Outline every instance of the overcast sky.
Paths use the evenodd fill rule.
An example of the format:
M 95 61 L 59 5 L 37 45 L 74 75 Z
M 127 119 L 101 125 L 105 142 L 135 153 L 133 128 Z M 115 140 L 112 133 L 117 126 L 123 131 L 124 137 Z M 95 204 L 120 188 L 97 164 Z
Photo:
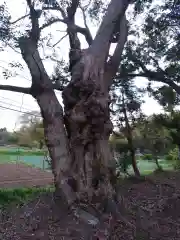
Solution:
M 22 112 L 27 112 L 33 110 L 39 110 L 38 106 L 35 100 L 31 96 L 23 94 L 4 91 L 0 91 L 0 128 L 5 127 L 9 130 L 16 130 L 19 126 L 19 118 L 21 113 L 5 108 L 10 108 Z M 9 48 L 7 50 L 0 52 L 0 84 L 6 84 L 26 87 L 30 87 L 31 83 L 31 78 L 28 70 L 22 59 L 20 54 Z M 17 0 L 19 1 L 11 0 L 6 1 L 10 11 L 12 17 L 12 21 L 15 20 L 26 13 L 27 9 L 25 0 Z M 13 61 L 18 61 L 23 64 L 24 70 L 18 70 L 18 76 L 9 78 L 8 80 L 4 79 L 2 72 L 3 72 L 4 68 L 7 68 L 9 62 Z M 149 115 L 153 113 L 159 113 L 161 108 L 155 101 L 147 96 L 144 96 L 146 102 L 143 106 L 143 110 L 145 114 Z M 64 26 L 60 24 L 49 27 L 44 34 L 51 33 L 54 39 L 54 43 L 63 36 L 64 33 L 59 32 L 66 29 Z M 68 55 L 68 40 L 66 37 L 61 43 L 57 52 L 59 57 L 62 58 L 67 59 Z M 53 62 L 46 60 L 44 63 L 47 71 L 50 75 L 53 70 Z M 135 81 L 139 87 L 146 85 L 146 81 L 140 78 Z M 79 25 L 82 25 L 80 15 L 79 15 L 76 20 Z M 62 104 L 61 94 L 57 92 L 57 97 Z M 94 35 L 97 29 L 93 26 L 92 30 Z M 83 47 L 87 47 L 84 41 L 83 43 Z M 50 51 L 49 54 L 53 54 Z M 46 49 L 46 54 L 48 53 Z

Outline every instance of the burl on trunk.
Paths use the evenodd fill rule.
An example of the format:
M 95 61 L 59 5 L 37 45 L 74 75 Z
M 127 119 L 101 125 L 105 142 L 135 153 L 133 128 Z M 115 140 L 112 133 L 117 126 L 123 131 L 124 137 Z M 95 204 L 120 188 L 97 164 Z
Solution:
M 88 49 L 73 69 L 72 79 L 70 83 L 63 92 L 64 108 L 65 115 L 64 117 L 69 143 L 70 151 L 72 159 L 71 171 L 73 179 L 72 183 L 73 190 L 76 191 L 81 199 L 86 199 L 90 200 L 94 195 L 104 195 L 112 197 L 113 193 L 112 182 L 114 175 L 115 165 L 113 166 L 113 161 L 110 153 L 108 141 L 113 126 L 110 120 L 109 108 L 110 100 L 108 90 L 105 86 L 104 81 L 104 74 L 103 63 L 100 59 L 96 59 Z

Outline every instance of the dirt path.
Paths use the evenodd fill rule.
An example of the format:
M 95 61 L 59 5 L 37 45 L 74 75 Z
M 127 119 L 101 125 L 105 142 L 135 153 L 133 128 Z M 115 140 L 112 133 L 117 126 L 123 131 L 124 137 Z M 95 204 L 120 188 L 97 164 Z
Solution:
M 23 164 L 1 164 L 0 167 L 0 188 L 7 188 L 24 187 L 43 186 L 45 186 L 53 183 L 53 177 L 51 172 L 44 171 L 30 166 L 27 166 Z

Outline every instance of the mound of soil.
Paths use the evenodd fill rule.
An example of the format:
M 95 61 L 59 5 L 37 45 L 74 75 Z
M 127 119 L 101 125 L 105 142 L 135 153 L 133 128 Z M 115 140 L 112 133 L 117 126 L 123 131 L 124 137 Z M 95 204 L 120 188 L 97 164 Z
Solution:
M 104 224 L 102 228 L 96 229 L 84 223 L 79 221 L 61 204 L 56 204 L 53 197 L 53 194 L 45 194 L 34 200 L 21 208 L 15 208 L 8 213 L 1 213 L 0 224 L 0 239 L 7 240 L 58 240 L 62 239 L 66 240 L 95 239 L 104 240 L 106 239 L 103 234 L 106 230 L 111 231 L 111 235 L 109 239 L 116 240 L 120 239 L 133 240 L 176 240 L 180 239 L 180 173 L 171 173 L 165 174 L 163 173 L 153 177 L 148 180 L 136 184 L 129 181 L 122 182 L 118 192 L 120 192 L 119 201 L 122 211 L 122 218 L 115 222 L 108 216 L 104 216 L 101 220 Z

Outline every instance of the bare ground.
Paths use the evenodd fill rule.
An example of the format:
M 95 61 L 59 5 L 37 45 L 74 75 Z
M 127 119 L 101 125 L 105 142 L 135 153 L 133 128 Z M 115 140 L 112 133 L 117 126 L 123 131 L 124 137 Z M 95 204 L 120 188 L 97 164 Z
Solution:
M 18 164 L 14 164 L 8 163 L 10 164 L 0 164 L 0 188 L 5 188 L 26 187 L 41 186 L 45 186 L 53 183 L 53 178 L 52 173 L 36 168 L 23 164 L 17 163 Z
M 139 183 L 132 183 L 132 181 L 122 181 L 120 185 L 120 196 L 119 203 L 121 206 L 122 212 L 122 216 L 120 220 L 115 222 L 109 216 L 105 216 L 105 214 L 101 220 L 105 222 L 102 229 L 101 227 L 102 232 L 81 222 L 74 218 L 68 210 L 64 207 L 62 203 L 58 205 L 54 202 L 53 194 L 47 194 L 43 195 L 24 206 L 20 208 L 15 208 L 9 213 L 1 213 L 0 222 L 0 239 L 7 240 L 66 240 L 95 239 L 103 240 L 107 239 L 101 233 L 105 232 L 105 228 L 112 232 L 109 239 L 116 240 L 151 240 L 180 240 L 180 172 L 175 173 L 164 173 L 157 175 L 151 177 L 152 181 L 150 180 Z

